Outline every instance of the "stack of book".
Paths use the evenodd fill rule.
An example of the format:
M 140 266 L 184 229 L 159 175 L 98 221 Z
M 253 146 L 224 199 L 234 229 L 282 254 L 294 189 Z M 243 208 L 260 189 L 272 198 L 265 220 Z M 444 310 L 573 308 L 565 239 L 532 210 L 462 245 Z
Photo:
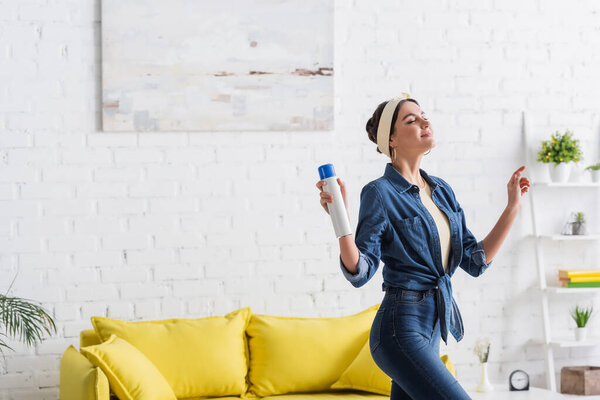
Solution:
M 565 270 L 559 269 L 559 281 L 562 287 L 574 288 L 589 287 L 600 287 L 600 269 L 574 270 Z

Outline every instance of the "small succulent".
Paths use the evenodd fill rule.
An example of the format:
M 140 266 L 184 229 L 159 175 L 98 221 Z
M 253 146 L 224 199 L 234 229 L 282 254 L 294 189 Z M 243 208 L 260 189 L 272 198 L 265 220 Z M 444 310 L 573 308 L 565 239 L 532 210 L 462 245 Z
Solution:
M 591 315 L 593 310 L 593 305 L 588 308 L 580 307 L 576 304 L 575 308 L 570 311 L 571 317 L 576 321 L 577 327 L 581 328 L 585 327 Z

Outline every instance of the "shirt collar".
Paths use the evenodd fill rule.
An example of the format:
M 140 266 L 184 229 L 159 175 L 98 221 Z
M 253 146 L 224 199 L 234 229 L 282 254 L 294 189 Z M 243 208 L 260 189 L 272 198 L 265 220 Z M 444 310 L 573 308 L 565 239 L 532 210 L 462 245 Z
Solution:
M 394 168 L 391 163 L 387 163 L 384 174 L 384 176 L 390 180 L 399 191 L 403 193 L 408 190 L 412 187 L 419 189 L 417 185 L 414 185 L 406 180 L 403 175 Z M 420 168 L 419 170 L 421 175 L 426 181 L 430 186 L 432 193 L 439 184 L 427 174 L 424 170 Z

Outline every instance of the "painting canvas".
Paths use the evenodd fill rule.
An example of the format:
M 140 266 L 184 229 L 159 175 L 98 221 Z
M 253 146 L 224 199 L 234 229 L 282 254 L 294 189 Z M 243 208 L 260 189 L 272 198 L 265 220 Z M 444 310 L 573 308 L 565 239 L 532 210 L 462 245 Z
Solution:
M 102 0 L 102 87 L 103 131 L 189 131 L 333 130 L 333 0 Z

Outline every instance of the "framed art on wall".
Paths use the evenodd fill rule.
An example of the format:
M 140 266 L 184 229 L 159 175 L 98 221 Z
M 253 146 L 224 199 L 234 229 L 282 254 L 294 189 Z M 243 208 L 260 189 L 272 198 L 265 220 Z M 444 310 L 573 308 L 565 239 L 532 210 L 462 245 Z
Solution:
M 312 0 L 102 0 L 102 91 L 103 131 L 180 131 L 333 130 L 333 0 Z

